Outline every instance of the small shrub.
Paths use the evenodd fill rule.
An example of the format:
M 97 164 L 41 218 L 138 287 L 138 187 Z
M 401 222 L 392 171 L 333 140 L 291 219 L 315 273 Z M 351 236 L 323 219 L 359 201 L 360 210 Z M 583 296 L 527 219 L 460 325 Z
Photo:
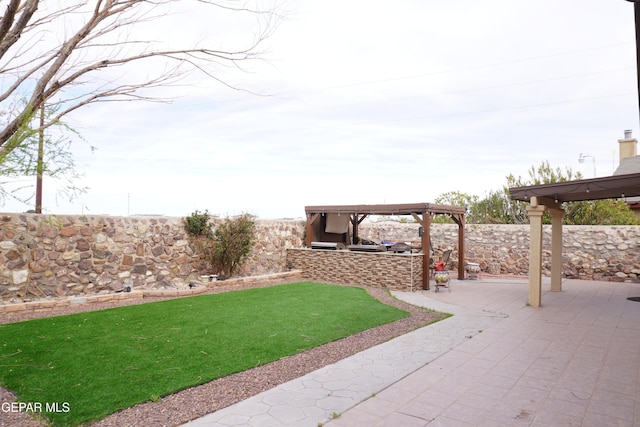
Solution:
M 195 237 L 202 236 L 210 236 L 212 232 L 210 222 L 210 216 L 207 209 L 201 213 L 197 210 L 190 215 L 184 218 L 183 219 L 187 233 L 191 236 Z
M 216 228 L 212 236 L 213 244 L 209 249 L 210 262 L 212 267 L 219 275 L 226 276 L 232 276 L 237 270 L 246 260 L 252 248 L 255 238 L 255 224 L 254 217 L 249 214 L 243 214 L 233 218 L 226 217 Z

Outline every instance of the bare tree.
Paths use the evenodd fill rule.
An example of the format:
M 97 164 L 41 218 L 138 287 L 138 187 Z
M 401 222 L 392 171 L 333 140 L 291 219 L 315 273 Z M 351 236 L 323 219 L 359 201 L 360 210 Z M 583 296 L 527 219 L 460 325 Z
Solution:
M 241 62 L 260 56 L 259 46 L 274 30 L 277 21 L 276 6 L 251 5 L 250 1 L 222 0 L 57 0 L 50 1 L 28 0 L 0 0 L 0 8 L 6 8 L 0 23 L 0 148 L 0 161 L 25 140 L 41 130 L 30 125 L 44 103 L 59 105 L 58 113 L 42 124 L 45 128 L 57 122 L 68 113 L 92 103 L 108 101 L 141 100 L 159 100 L 145 90 L 175 84 L 194 70 L 227 85 L 217 74 L 220 66 L 240 66 Z M 146 39 L 135 31 L 142 24 L 158 24 L 169 30 L 172 24 L 171 6 L 185 10 L 188 6 L 210 9 L 210 13 L 233 13 L 251 16 L 255 21 L 255 29 L 245 46 L 226 50 L 205 39 L 185 47 Z M 147 61 L 147 73 L 129 75 L 127 66 Z M 121 68 L 120 74 L 105 72 Z

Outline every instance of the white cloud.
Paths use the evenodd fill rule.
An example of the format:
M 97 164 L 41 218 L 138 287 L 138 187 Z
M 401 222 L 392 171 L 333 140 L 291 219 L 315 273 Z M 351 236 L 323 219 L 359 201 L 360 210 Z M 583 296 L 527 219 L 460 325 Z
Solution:
M 429 202 L 448 190 L 480 195 L 503 187 L 507 174 L 526 176 L 529 168 L 548 160 L 552 166 L 569 167 L 591 178 L 592 163 L 577 163 L 581 152 L 595 157 L 598 175 L 608 175 L 617 164 L 617 142 L 629 128 L 639 136 L 634 34 L 633 5 L 622 0 L 542 0 L 535 2 L 501 0 L 448 2 L 444 0 L 399 2 L 363 1 L 340 2 L 331 0 L 320 2 L 291 1 L 285 6 L 292 12 L 266 44 L 268 61 L 248 64 L 248 72 L 225 70 L 224 75 L 235 85 L 271 96 L 256 96 L 198 78 L 195 85 L 169 89 L 167 94 L 180 96 L 171 104 L 126 103 L 94 105 L 68 118 L 98 152 L 81 156 L 89 192 L 75 204 L 48 204 L 49 212 L 79 213 L 83 209 L 109 214 L 152 213 L 184 216 L 196 209 L 223 214 L 247 211 L 265 217 L 301 217 L 307 204 Z M 243 36 L 229 20 L 221 32 L 205 18 L 180 16 L 170 32 L 197 37 L 224 36 L 224 44 Z M 25 210 L 9 203 L 4 209 Z

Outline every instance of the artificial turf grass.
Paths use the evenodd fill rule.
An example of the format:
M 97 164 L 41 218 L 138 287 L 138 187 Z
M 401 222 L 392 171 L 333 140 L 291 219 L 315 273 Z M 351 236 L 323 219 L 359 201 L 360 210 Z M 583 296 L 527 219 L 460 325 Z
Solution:
M 113 412 L 227 375 L 245 370 L 408 316 L 406 312 L 384 305 L 366 293 L 364 289 L 305 282 L 216 294 L 206 295 L 29 321 L 0 326 L 0 382 L 18 395 L 20 401 L 31 402 L 68 404 L 68 412 L 43 413 L 56 425 L 74 425 L 100 419 Z

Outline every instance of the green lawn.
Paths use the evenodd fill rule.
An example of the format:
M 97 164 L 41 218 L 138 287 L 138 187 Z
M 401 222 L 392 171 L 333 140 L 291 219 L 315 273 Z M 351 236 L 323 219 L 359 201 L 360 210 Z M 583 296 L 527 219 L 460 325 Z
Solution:
M 41 403 L 43 413 L 56 425 L 75 425 L 102 418 L 113 412 L 227 375 L 252 368 L 382 324 L 408 316 L 406 312 L 381 304 L 362 289 L 305 282 L 216 294 L 206 295 L 35 320 L 0 326 L 0 383 L 18 395 L 20 401 Z M 45 405 L 58 404 L 59 412 L 45 412 Z

